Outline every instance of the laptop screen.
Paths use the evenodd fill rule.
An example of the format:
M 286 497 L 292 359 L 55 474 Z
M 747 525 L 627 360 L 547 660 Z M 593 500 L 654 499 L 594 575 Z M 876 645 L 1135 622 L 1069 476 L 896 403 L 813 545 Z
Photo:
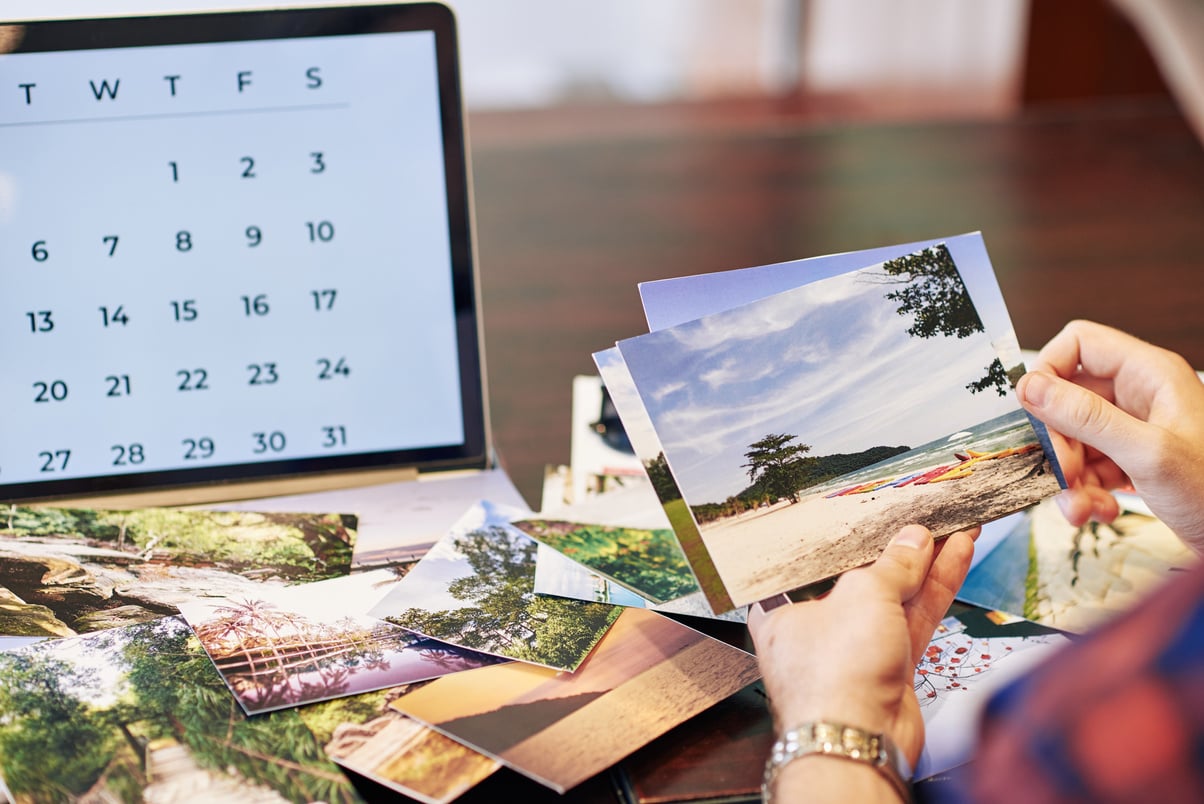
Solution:
M 28 499 L 403 466 L 425 469 L 483 467 L 487 460 L 487 428 L 454 18 L 442 4 L 407 4 L 129 18 L 11 22 L 0 25 L 0 354 L 7 380 L 0 390 L 0 498 Z

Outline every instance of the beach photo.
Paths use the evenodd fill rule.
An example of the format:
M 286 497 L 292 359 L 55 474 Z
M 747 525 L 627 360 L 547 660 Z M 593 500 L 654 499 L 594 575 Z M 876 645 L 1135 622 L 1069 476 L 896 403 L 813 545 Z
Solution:
M 443 642 L 499 656 L 562 670 L 575 670 L 619 615 L 620 608 L 604 604 L 535 594 L 536 557 L 539 543 L 509 523 L 527 512 L 482 502 L 474 506 L 368 613 L 373 616 Z
M 948 250 L 940 246 L 827 279 L 617 344 L 664 451 L 646 466 L 655 486 L 658 473 L 670 476 L 735 607 L 824 580 L 875 558 L 899 527 L 912 521 L 928 526 L 938 538 L 1021 509 L 1057 492 L 1061 484 L 1010 386 L 1023 370 L 1019 349 L 991 341 Z
M 82 636 L 46 641 L 0 657 L 0 774 L 17 802 L 93 801 L 98 802 L 190 801 L 223 802 L 321 801 L 340 804 L 361 800 L 345 776 L 324 754 L 294 710 L 249 718 L 239 709 L 185 622 L 177 616 Z
M 612 765 L 675 726 L 757 680 L 757 664 L 753 656 L 661 615 L 638 608 L 627 608 L 583 665 L 573 674 L 516 663 L 447 676 L 394 701 L 393 707 L 472 747 L 561 793 Z
M 253 591 L 264 586 L 283 586 L 345 576 L 350 572 L 358 518 L 349 514 L 230 512 L 156 508 L 127 511 L 6 506 L 0 510 L 0 630 L 0 636 L 28 638 L 62 637 L 154 620 L 177 613 L 179 604 L 200 597 Z

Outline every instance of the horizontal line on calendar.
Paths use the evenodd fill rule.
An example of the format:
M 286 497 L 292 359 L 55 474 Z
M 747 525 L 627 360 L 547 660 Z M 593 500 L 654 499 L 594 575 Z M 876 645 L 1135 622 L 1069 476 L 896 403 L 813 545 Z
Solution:
M 162 119 L 227 116 L 254 114 L 337 110 L 349 108 L 350 104 L 346 102 L 315 104 L 257 107 L 241 109 L 230 109 L 184 112 L 155 113 L 151 114 L 110 116 L 33 121 L 7 122 L 0 122 L 0 128 L 63 125 L 90 123 L 121 122 Z

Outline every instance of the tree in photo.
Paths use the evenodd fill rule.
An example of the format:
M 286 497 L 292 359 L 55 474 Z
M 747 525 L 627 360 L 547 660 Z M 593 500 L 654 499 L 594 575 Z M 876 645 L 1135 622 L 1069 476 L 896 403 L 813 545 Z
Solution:
M 895 311 L 901 316 L 912 316 L 913 323 L 906 332 L 915 337 L 930 338 L 942 335 L 961 339 L 986 330 L 953 260 L 945 244 L 938 244 L 912 254 L 883 262 L 883 267 L 888 283 L 903 285 L 899 289 L 888 292 L 886 298 L 899 304 Z M 1009 386 L 1006 370 L 997 357 L 987 368 L 984 376 L 966 386 L 973 394 L 993 387 L 1000 396 L 1006 395 Z
M 770 433 L 749 446 L 744 456 L 749 461 L 741 466 L 747 468 L 750 481 L 766 490 L 774 499 L 789 498 L 792 503 L 800 502 L 799 491 L 801 486 L 802 470 L 801 458 L 812 449 L 809 444 L 794 443 L 797 435 Z
M 453 580 L 447 591 L 465 606 L 440 611 L 412 608 L 385 618 L 389 622 L 462 646 L 532 662 L 556 666 L 575 666 L 618 614 L 617 607 L 534 594 L 535 558 L 539 543 L 515 528 L 488 524 L 456 538 L 454 545 L 470 566 L 473 573 Z
M 643 462 L 644 468 L 659 500 L 663 503 L 667 503 L 673 500 L 680 499 L 682 495 L 670 470 L 663 451 L 653 459 Z

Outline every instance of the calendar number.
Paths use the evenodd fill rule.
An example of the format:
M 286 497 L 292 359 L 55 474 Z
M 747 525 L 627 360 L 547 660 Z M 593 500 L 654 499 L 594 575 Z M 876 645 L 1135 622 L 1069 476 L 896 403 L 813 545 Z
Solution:
M 319 311 L 332 309 L 337 295 L 337 289 L 324 289 L 320 290 L 314 290 L 310 292 L 314 302 L 315 310 Z
M 109 375 L 105 377 L 105 382 L 109 385 L 105 396 L 112 397 L 130 396 L 131 391 L 131 384 L 129 375 L 121 374 L 123 375 Z
M 261 364 L 248 364 L 247 369 L 251 374 L 248 385 L 262 385 L 275 384 L 279 379 L 275 362 L 266 362 Z
M 198 316 L 195 299 L 188 299 L 186 300 L 172 301 L 171 304 L 173 310 L 174 320 L 179 321 L 186 322 L 195 320 Z
M 261 229 L 257 226 L 252 225 L 245 228 L 245 233 L 248 243 L 247 242 L 248 247 L 256 247 L 262 242 L 262 234 Z
M 215 451 L 215 444 L 212 438 L 207 437 L 194 438 L 186 438 L 181 442 L 185 449 L 183 456 L 183 460 L 203 460 L 212 457 Z
M 244 308 L 244 314 L 249 317 L 254 316 L 265 316 L 270 312 L 270 308 L 266 294 L 260 294 L 253 297 L 244 295 L 240 297 Z
M 328 242 L 332 240 L 335 232 L 333 224 L 329 221 L 325 221 L 315 222 L 311 221 L 306 223 L 310 242 Z
M 179 167 L 177 162 L 173 161 L 169 161 L 168 164 L 170 168 L 172 177 L 173 184 L 179 181 Z
M 117 235 L 111 235 L 102 237 L 102 241 L 108 246 L 108 256 L 112 258 L 115 254 L 119 239 Z
M 184 252 L 190 251 L 193 246 L 192 237 L 190 232 L 186 230 L 181 230 L 176 233 L 176 247 L 177 251 Z
M 49 382 L 38 381 L 32 384 L 35 392 L 34 403 L 46 403 L 54 401 L 62 401 L 66 399 L 68 395 L 68 386 L 63 380 L 56 380 Z
M 27 312 L 26 316 L 30 324 L 30 328 L 32 333 L 48 332 L 54 329 L 54 323 L 52 317 L 52 311 L 46 310 Z
M 114 455 L 113 466 L 136 465 L 143 463 L 145 459 L 144 447 L 138 443 L 133 443 L 128 445 L 114 445 L 110 448 Z
M 326 358 L 321 358 L 316 361 L 319 368 L 317 379 L 322 380 L 329 380 L 334 379 L 340 376 L 345 377 L 349 375 L 350 370 L 346 363 L 345 358 L 341 357 L 333 361 Z
M 45 240 L 40 240 L 33 243 L 31 251 L 33 259 L 38 262 L 45 262 L 49 256 Z
M 245 179 L 254 178 L 258 175 L 254 172 L 254 167 L 255 163 L 253 158 L 249 156 L 245 156 L 240 159 L 240 163 L 244 165 L 244 169 L 242 172 L 241 177 Z
M 316 174 L 324 172 L 326 168 L 323 152 L 311 152 L 310 156 L 313 162 L 309 172 Z
M 253 452 L 256 454 L 262 454 L 268 452 L 280 452 L 286 447 L 286 439 L 283 433 L 279 431 L 274 431 L 270 433 L 264 432 L 256 432 L 251 435 L 254 442 Z
M 180 370 L 176 372 L 176 376 L 180 378 L 180 382 L 177 388 L 178 391 L 187 391 L 208 390 L 209 386 L 207 383 L 208 374 L 206 369 L 202 368 L 197 368 L 192 370 Z
M 69 460 L 71 452 L 68 448 L 63 450 L 43 451 L 38 453 L 38 457 L 43 461 L 39 471 L 43 472 L 53 472 L 66 470 Z
M 323 438 L 322 447 L 329 448 L 347 445 L 345 426 L 339 425 L 333 426 L 322 426 Z
M 112 309 L 106 306 L 102 306 L 98 308 L 101 314 L 103 327 L 107 328 L 115 324 L 126 326 L 130 320 L 125 312 L 122 305 L 118 305 Z

